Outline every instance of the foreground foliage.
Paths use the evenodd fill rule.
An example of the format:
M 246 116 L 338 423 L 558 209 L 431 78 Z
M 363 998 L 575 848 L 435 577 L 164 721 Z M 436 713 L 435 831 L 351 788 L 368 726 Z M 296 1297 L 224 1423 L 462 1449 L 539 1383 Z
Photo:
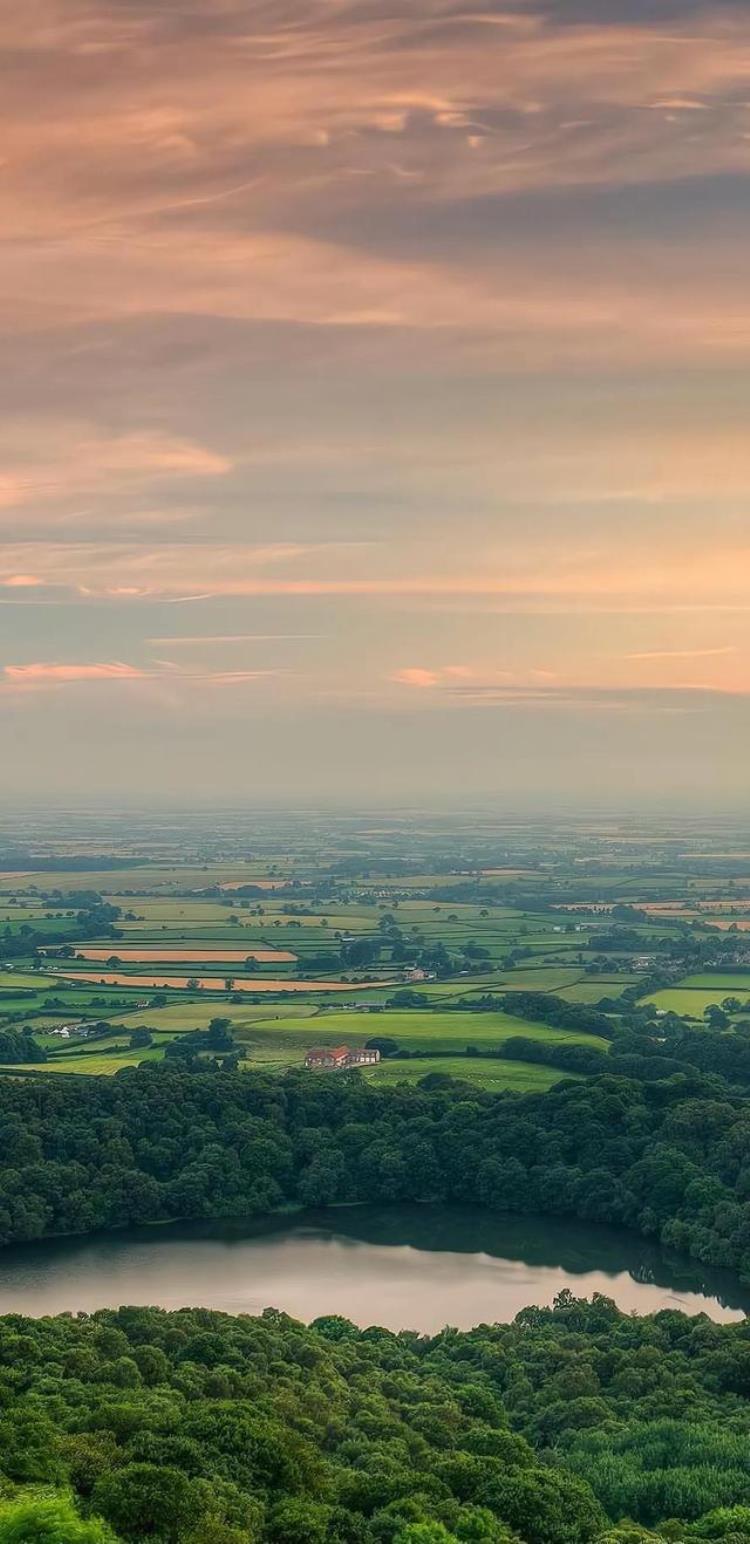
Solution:
M 136 1308 L 35 1321 L 12 1315 L 0 1321 L 0 1470 L 7 1499 L 0 1507 L 0 1544 L 103 1544 L 110 1538 L 171 1544 L 326 1544 L 438 1544 L 445 1540 L 566 1544 L 650 1538 L 724 1540 L 750 1537 L 750 1404 L 750 1329 L 664 1312 L 643 1320 L 625 1317 L 604 1297 L 587 1304 L 565 1293 L 554 1310 L 526 1309 L 514 1324 L 421 1337 L 375 1329 L 360 1332 L 344 1319 L 327 1317 L 308 1328 L 271 1309 L 260 1318 L 228 1316 L 200 1309 L 175 1312 Z M 57 1497 L 34 1496 L 33 1486 L 57 1489 Z

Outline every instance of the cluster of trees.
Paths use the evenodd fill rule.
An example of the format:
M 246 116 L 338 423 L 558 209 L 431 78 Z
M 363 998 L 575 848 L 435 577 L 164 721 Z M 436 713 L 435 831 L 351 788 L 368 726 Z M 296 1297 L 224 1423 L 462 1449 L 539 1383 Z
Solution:
M 555 1027 L 611 1038 L 613 1031 L 612 1020 L 599 1009 L 578 1003 L 570 1003 L 560 997 L 541 992 L 526 991 L 505 993 L 499 1001 L 502 1011 L 531 1022 L 543 1023 Z M 498 1000 L 493 998 L 494 1005 L 498 1007 Z
M 612 1051 L 612 1064 L 640 1077 L 663 1077 L 675 1072 L 694 1069 L 721 1077 L 729 1083 L 744 1087 L 750 1084 L 750 1025 L 743 1020 L 730 1032 L 724 1032 L 723 1027 L 698 1029 L 693 1027 L 677 1016 L 671 1014 L 654 1021 L 624 1020 Z
M 224 1070 L 232 1070 L 237 1066 L 242 1051 L 236 1045 L 230 1019 L 223 1017 L 213 1017 L 205 1031 L 197 1029 L 184 1032 L 168 1042 L 165 1048 L 165 1057 L 193 1070 L 205 1069 L 205 1058 L 208 1057 Z
M 12 1028 L 0 1029 L 0 1063 L 32 1063 L 45 1062 L 47 1055 L 46 1050 L 35 1041 L 29 1029 L 19 1030 Z
M 271 1308 L 259 1318 L 233 1318 L 210 1311 L 131 1308 L 32 1321 L 15 1314 L 0 1321 L 0 1544 L 145 1544 L 513 1544 L 634 1544 L 643 1540 L 738 1542 L 750 1536 L 750 1475 L 746 1454 L 750 1368 L 750 1334 L 746 1325 L 723 1327 L 668 1311 L 643 1319 L 626 1318 L 604 1297 L 587 1304 L 563 1293 L 553 1310 L 525 1309 L 515 1323 L 425 1337 L 373 1328 L 362 1332 L 339 1316 L 320 1319 L 307 1328 Z

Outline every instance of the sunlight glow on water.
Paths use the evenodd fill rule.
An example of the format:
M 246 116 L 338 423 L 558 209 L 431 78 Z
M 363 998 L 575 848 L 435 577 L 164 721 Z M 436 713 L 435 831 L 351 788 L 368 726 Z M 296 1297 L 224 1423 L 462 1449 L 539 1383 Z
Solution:
M 616 1268 L 601 1268 L 598 1261 L 614 1252 L 609 1230 L 570 1228 L 536 1219 L 513 1220 L 483 1219 L 494 1249 L 467 1247 L 465 1218 L 455 1224 L 461 1235 L 452 1249 L 446 1213 L 434 1214 L 437 1239 L 424 1242 L 431 1215 L 427 1207 L 416 1213 L 418 1243 L 404 1242 L 410 1209 L 394 1209 L 390 1217 L 387 1211 L 340 1213 L 321 1221 L 189 1228 L 141 1229 L 83 1240 L 54 1241 L 4 1252 L 0 1259 L 0 1312 L 21 1312 L 34 1316 L 65 1311 L 86 1311 L 128 1303 L 174 1308 L 199 1305 L 235 1313 L 255 1314 L 272 1305 L 308 1322 L 322 1314 L 344 1314 L 362 1327 L 371 1324 L 433 1332 L 447 1323 L 463 1329 L 481 1322 L 507 1322 L 528 1304 L 549 1305 L 564 1288 L 586 1298 L 599 1291 L 613 1298 L 622 1310 L 643 1313 L 671 1307 L 690 1313 L 706 1312 L 722 1323 L 743 1318 L 739 1283 L 725 1295 L 691 1263 L 662 1261 L 654 1273 L 648 1245 L 627 1240 L 634 1259 L 617 1259 Z M 554 1264 L 557 1232 L 563 1264 Z

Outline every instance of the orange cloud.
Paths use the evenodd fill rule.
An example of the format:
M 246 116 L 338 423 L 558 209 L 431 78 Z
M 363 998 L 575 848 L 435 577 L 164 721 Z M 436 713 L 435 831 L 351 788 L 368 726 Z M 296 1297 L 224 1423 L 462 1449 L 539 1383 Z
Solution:
M 633 652 L 624 657 L 631 661 L 685 660 L 732 655 L 737 653 L 737 646 L 723 646 L 721 647 L 686 649 L 661 649 Z
M 438 672 L 421 667 L 404 667 L 393 674 L 391 678 L 394 682 L 417 688 L 431 688 L 437 685 L 441 679 Z
M 23 665 L 7 665 L 2 668 L 5 680 L 13 686 L 28 686 L 98 681 L 126 681 L 141 680 L 146 677 L 146 672 L 123 662 L 93 663 L 88 664 L 35 662 Z
M 391 675 L 390 679 L 396 683 L 418 688 L 429 688 L 472 679 L 474 671 L 466 665 L 451 664 L 428 669 L 423 667 L 409 667 L 401 668 Z

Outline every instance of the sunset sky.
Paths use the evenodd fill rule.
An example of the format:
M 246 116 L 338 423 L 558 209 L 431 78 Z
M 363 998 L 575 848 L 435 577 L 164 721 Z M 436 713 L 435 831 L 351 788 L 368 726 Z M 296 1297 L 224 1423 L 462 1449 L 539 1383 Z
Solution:
M 171 0 L 26 0 L 0 16 L 0 329 L 0 716 L 5 797 L 282 798 L 729 799 L 745 797 L 750 734 L 750 5 L 664 0 Z

